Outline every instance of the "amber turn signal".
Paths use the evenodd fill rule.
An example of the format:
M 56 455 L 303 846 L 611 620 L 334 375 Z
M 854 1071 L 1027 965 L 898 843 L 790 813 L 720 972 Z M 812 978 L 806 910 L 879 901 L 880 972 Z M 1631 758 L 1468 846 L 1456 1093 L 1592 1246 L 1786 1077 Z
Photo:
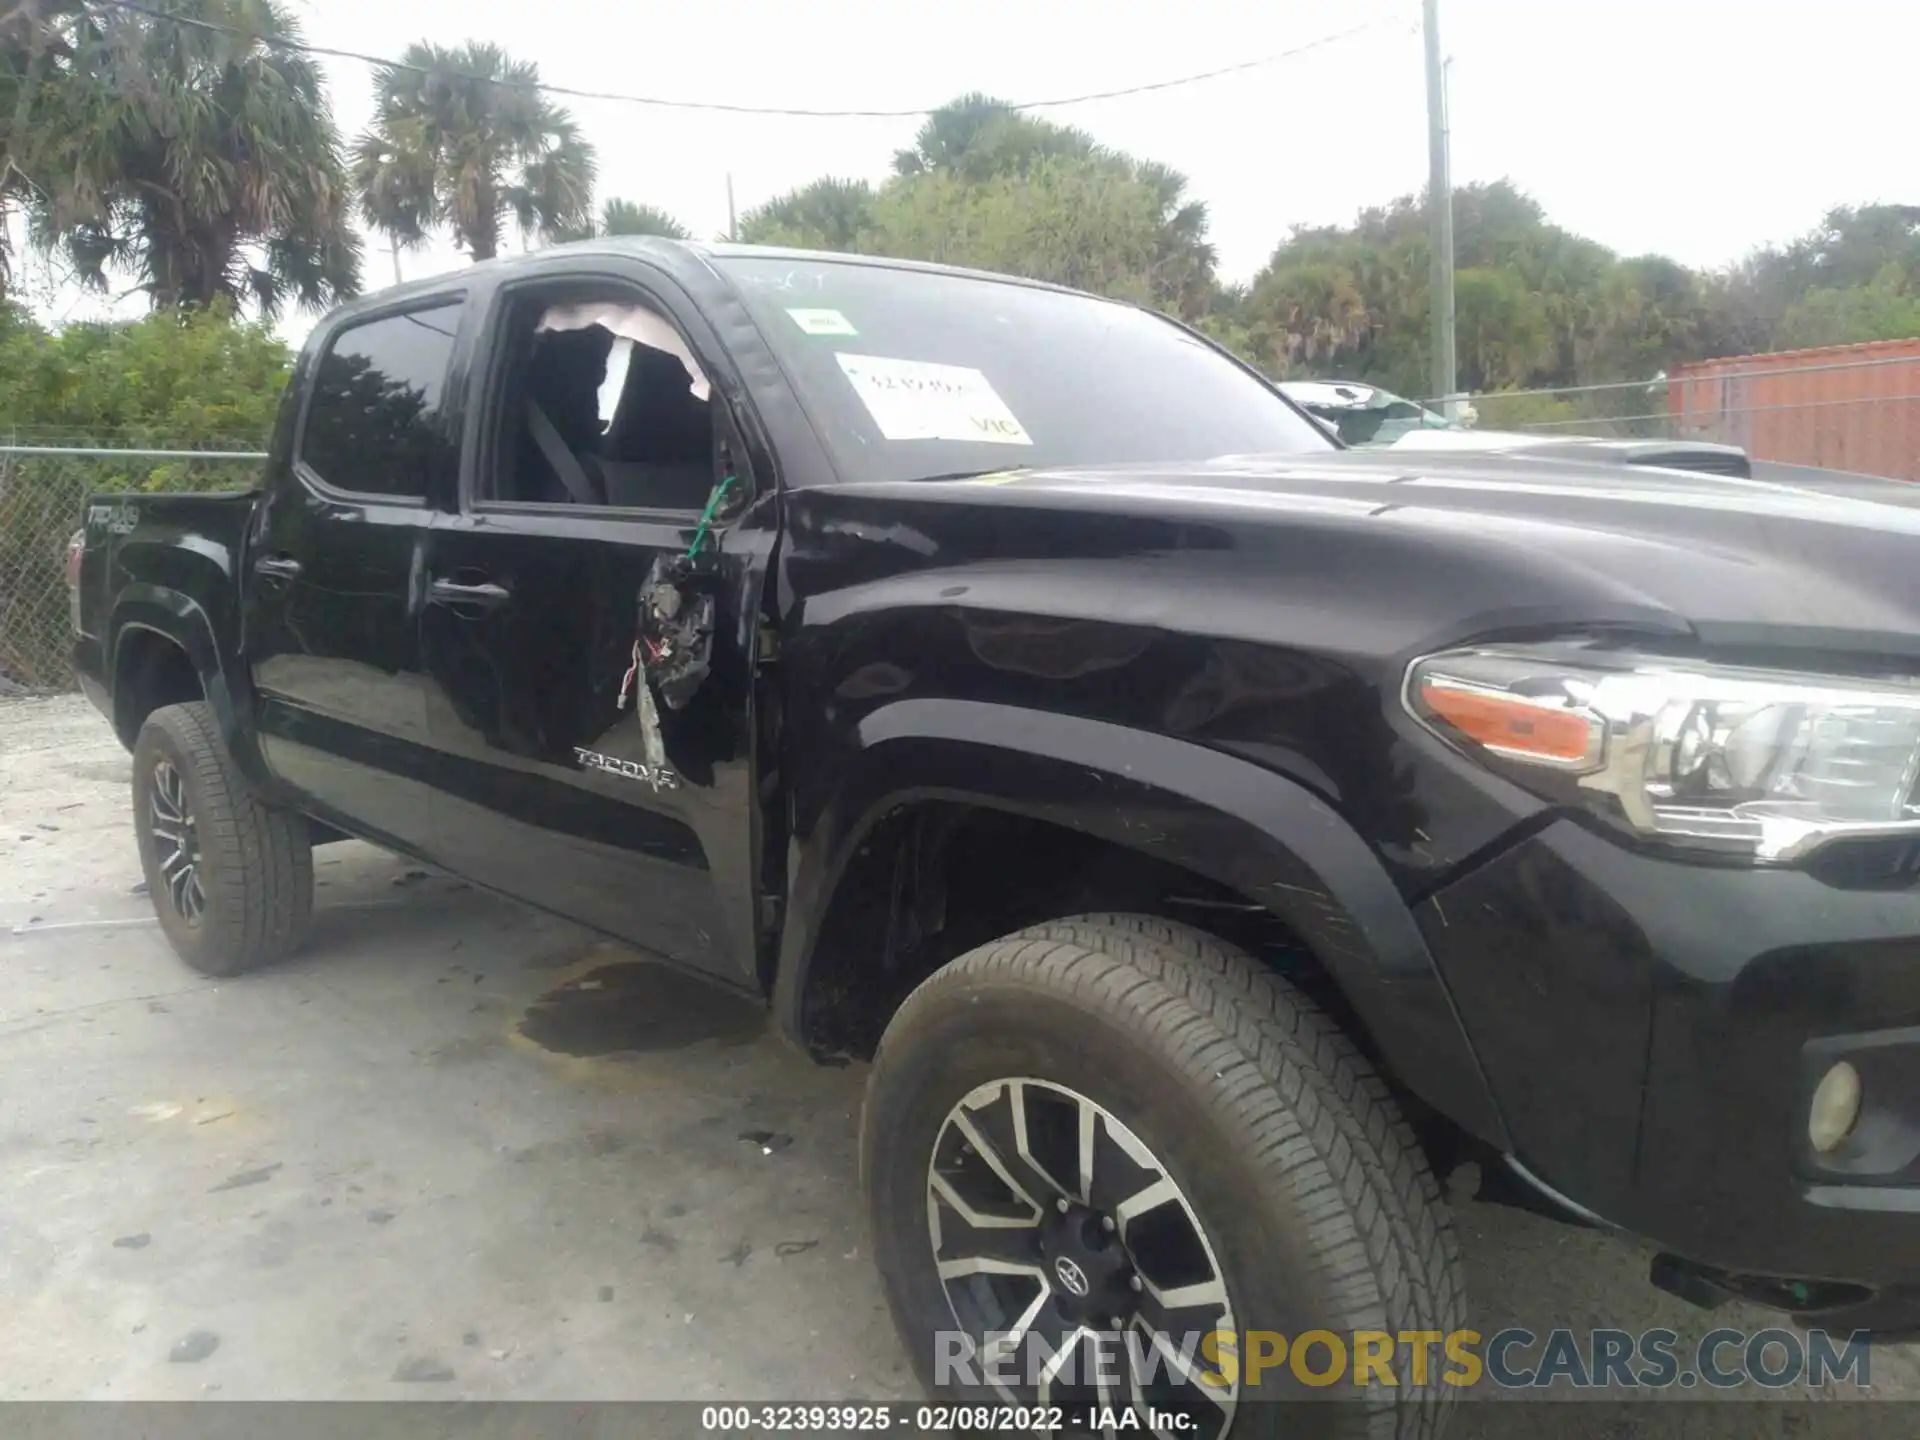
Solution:
M 1596 717 L 1519 696 L 1467 685 L 1442 675 L 1426 675 L 1418 680 L 1418 702 L 1429 715 L 1442 721 L 1467 738 L 1501 755 L 1571 769 L 1585 769 L 1598 762 L 1603 746 L 1605 729 Z

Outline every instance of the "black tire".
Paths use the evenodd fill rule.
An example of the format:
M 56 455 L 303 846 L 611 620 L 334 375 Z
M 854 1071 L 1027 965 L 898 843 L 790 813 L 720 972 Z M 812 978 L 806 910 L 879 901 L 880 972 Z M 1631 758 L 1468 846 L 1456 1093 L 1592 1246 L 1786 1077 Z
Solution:
M 1004 1079 L 1027 1078 L 1093 1101 L 1150 1151 L 1199 1224 L 1231 1301 L 1231 1329 L 1295 1336 L 1322 1329 L 1351 1342 L 1353 1331 L 1459 1331 L 1466 1320 L 1460 1258 L 1445 1200 L 1388 1091 L 1348 1039 L 1310 1000 L 1240 951 L 1192 928 L 1145 916 L 1085 915 L 1033 927 L 963 955 L 916 988 L 887 1027 L 869 1082 L 862 1129 L 862 1172 L 879 1265 L 897 1327 L 924 1384 L 941 1397 L 1004 1404 L 1007 1394 L 936 1373 L 938 1333 L 967 1328 L 936 1268 L 929 1170 L 941 1145 L 943 1177 L 954 1172 L 948 1118 L 962 1098 Z M 1455 1388 L 1439 1382 L 1448 1361 L 1436 1345 L 1424 1386 L 1414 1386 L 1408 1348 L 1392 1352 L 1398 1389 L 1353 1386 L 1350 1367 L 1337 1387 L 1301 1387 L 1280 1366 L 1240 1392 L 1231 1434 L 1299 1433 L 1413 1437 L 1439 1434 Z M 1316 1347 L 1308 1370 L 1325 1371 L 1330 1352 Z M 1338 1402 L 1272 1406 L 1260 1400 L 1331 1400 Z M 985 1135 L 990 1108 L 971 1113 Z
M 304 939 L 311 917 L 313 882 L 310 841 L 305 817 L 258 801 L 230 758 L 207 704 L 198 702 L 163 707 L 147 717 L 134 746 L 133 793 L 135 826 L 143 870 L 159 922 L 176 952 L 195 970 L 212 976 L 232 976 L 285 957 Z M 188 834 L 194 885 L 182 887 L 177 834 Z M 183 808 L 184 821 L 176 824 L 165 817 L 175 808 Z

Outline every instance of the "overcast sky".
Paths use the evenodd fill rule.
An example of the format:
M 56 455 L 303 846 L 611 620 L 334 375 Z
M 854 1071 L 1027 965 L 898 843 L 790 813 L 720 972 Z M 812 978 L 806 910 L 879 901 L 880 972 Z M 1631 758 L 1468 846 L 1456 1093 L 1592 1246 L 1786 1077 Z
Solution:
M 1114 146 L 1179 168 L 1209 207 L 1224 277 L 1249 278 L 1293 225 L 1336 222 L 1425 183 L 1427 147 L 1418 0 L 979 0 L 936 6 L 861 0 L 704 0 L 678 5 L 589 0 L 293 0 L 310 42 L 393 56 L 412 40 L 490 40 L 537 64 L 547 82 L 591 89 L 751 104 L 886 109 L 932 106 L 974 88 L 1019 102 L 1149 82 L 1286 50 L 1381 15 L 1388 23 L 1296 58 L 1194 86 L 1046 111 Z M 1834 203 L 1920 199 L 1912 90 L 1920 11 L 1910 0 L 1830 0 L 1818 5 L 1735 0 L 1440 0 L 1450 79 L 1455 183 L 1511 177 L 1558 222 L 1627 254 L 1658 250 L 1695 266 L 1717 266 L 1809 228 Z M 598 153 L 601 193 L 664 206 L 702 237 L 725 231 L 729 171 L 740 210 L 826 173 L 881 179 L 917 120 L 749 118 L 594 101 L 567 101 Z M 324 61 L 340 129 L 350 140 L 370 118 L 372 81 L 365 65 Z M 404 257 L 407 279 L 462 263 L 448 247 Z M 384 244 L 367 251 L 368 285 L 392 279 Z

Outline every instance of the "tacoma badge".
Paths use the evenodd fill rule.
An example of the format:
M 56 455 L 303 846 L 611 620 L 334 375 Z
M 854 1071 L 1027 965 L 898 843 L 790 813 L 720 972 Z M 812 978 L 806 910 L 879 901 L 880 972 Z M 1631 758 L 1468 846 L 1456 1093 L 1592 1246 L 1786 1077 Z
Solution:
M 664 766 L 610 756 L 574 746 L 574 754 L 583 768 L 617 775 L 649 784 L 656 792 L 678 789 L 681 783 L 678 775 Z

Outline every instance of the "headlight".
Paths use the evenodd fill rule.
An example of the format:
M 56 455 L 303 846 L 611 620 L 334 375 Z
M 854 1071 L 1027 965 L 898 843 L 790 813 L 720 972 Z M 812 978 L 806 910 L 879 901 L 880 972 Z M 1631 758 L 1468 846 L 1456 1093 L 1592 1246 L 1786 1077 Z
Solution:
M 1920 832 L 1920 685 L 1903 679 L 1855 680 L 1594 652 L 1572 647 L 1470 649 L 1427 657 L 1410 667 L 1405 686 L 1406 707 L 1428 728 L 1543 797 L 1580 805 L 1633 833 L 1692 848 L 1780 864 L 1798 860 L 1832 839 Z

